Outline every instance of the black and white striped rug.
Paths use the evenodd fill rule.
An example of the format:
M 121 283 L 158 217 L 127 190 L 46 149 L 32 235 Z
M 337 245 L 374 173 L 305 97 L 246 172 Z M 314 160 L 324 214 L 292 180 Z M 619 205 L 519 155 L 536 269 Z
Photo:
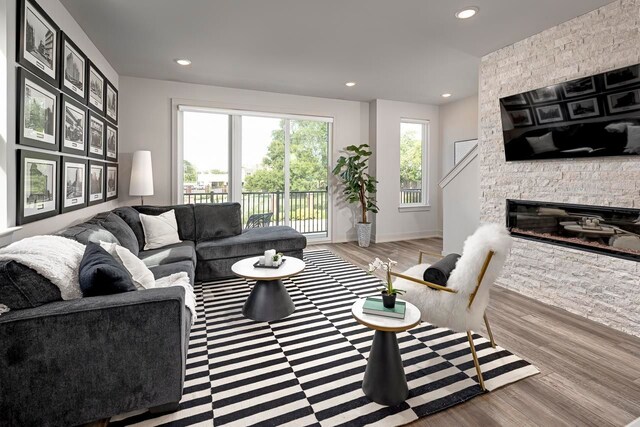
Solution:
M 367 399 L 360 388 L 374 331 L 355 322 L 351 315 L 351 306 L 356 299 L 377 294 L 381 281 L 359 268 L 342 260 L 327 250 L 305 251 L 306 270 L 301 274 L 284 282 L 296 306 L 296 310 L 289 318 L 269 323 L 258 323 L 243 317 L 240 311 L 253 283 L 240 279 L 230 279 L 196 286 L 198 319 L 191 332 L 184 394 L 178 412 L 153 418 L 147 413 L 113 420 L 116 424 L 148 426 L 152 425 L 279 426 L 343 425 L 358 426 L 373 424 L 388 426 L 401 425 L 465 401 L 483 393 L 478 385 L 466 335 L 424 323 L 408 332 L 397 334 L 410 390 L 408 401 L 394 407 L 384 407 Z M 491 390 L 538 373 L 535 367 L 499 346 L 494 350 L 483 336 L 473 334 L 487 388 Z

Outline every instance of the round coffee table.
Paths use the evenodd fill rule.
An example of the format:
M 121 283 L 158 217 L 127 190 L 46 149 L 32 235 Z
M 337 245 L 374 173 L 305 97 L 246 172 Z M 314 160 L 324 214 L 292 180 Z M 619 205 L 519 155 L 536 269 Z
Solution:
M 287 260 L 277 269 L 265 268 L 258 268 L 253 266 L 260 257 L 252 257 L 237 262 L 230 267 L 236 275 L 256 282 L 243 307 L 242 312 L 244 316 L 253 320 L 269 322 L 287 317 L 294 312 L 295 306 L 281 280 L 298 274 L 304 270 L 305 264 L 302 260 L 292 257 L 283 257 Z
M 361 298 L 352 305 L 352 314 L 357 322 L 375 330 L 373 341 L 364 376 L 362 388 L 366 396 L 376 403 L 391 406 L 404 402 L 407 398 L 409 392 L 396 334 L 413 328 L 421 322 L 421 314 L 419 309 L 414 305 L 406 301 L 405 319 L 399 319 L 367 314 L 363 313 L 363 306 L 365 299 Z

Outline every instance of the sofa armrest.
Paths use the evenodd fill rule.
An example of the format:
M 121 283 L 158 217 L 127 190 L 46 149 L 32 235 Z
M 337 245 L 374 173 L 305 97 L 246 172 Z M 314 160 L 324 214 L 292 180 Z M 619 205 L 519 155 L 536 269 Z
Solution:
M 44 425 L 54 420 L 61 425 L 74 425 L 109 417 L 121 413 L 180 401 L 185 371 L 186 342 L 190 325 L 190 314 L 184 306 L 184 290 L 180 286 L 50 303 L 36 308 L 9 312 L 0 317 L 0 425 Z

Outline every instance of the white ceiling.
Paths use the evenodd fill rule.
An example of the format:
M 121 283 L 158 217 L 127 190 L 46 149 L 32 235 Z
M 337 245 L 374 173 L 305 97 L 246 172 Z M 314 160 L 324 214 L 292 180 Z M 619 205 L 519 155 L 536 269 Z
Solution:
M 378 98 L 422 103 L 439 104 L 477 93 L 478 65 L 481 56 L 604 5 L 612 0 L 60 0 L 120 75 L 134 76 L 285 93 L 364 101 Z M 478 16 L 465 21 L 455 19 L 454 12 L 470 4 L 480 7 Z M 188 58 L 194 63 L 184 68 L 171 61 L 176 58 Z M 344 86 L 346 81 L 356 81 L 357 85 L 351 89 Z M 445 101 L 440 95 L 450 91 L 454 96 Z

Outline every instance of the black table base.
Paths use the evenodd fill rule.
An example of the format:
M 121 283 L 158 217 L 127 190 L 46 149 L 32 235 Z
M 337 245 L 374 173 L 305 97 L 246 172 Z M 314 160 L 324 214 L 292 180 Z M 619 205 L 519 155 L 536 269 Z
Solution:
M 393 406 L 402 403 L 407 399 L 409 392 L 400 352 L 395 332 L 387 332 L 376 330 L 364 376 L 362 388 L 366 396 L 373 401 L 382 405 Z
M 282 280 L 258 280 L 255 284 L 243 307 L 242 313 L 246 317 L 253 320 L 267 322 L 281 319 L 287 317 L 295 311 L 295 306 L 284 285 Z

